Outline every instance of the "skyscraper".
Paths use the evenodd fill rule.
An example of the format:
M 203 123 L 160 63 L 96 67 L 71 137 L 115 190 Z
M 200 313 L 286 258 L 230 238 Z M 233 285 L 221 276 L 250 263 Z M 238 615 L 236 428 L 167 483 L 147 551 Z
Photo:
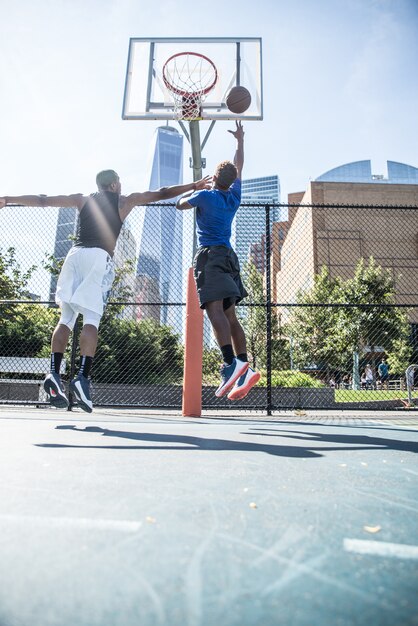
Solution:
M 117 279 L 114 283 L 112 296 L 119 300 L 132 301 L 137 293 L 137 280 L 135 268 L 136 256 L 136 241 L 130 227 L 129 220 L 127 220 L 123 223 L 116 246 L 114 256 L 114 262 Z M 127 306 L 118 316 L 127 319 L 135 319 L 136 315 L 135 307 Z
M 75 236 L 78 216 L 78 212 L 76 208 L 59 208 L 58 213 L 55 242 L 54 247 L 53 256 L 56 261 L 60 261 L 64 259 L 73 244 L 72 238 Z M 51 276 L 50 287 L 49 300 L 54 302 L 58 276 Z
M 183 214 L 172 206 L 159 209 L 152 207 L 145 207 L 142 227 L 139 239 L 139 251 L 137 269 L 137 275 L 146 279 L 148 284 L 154 286 L 159 294 L 161 303 L 160 312 L 160 323 L 170 325 L 179 333 L 182 329 L 182 307 L 167 306 L 167 303 L 181 303 L 183 299 Z M 156 189 L 167 186 L 181 184 L 183 176 L 183 136 L 174 128 L 167 126 L 156 128 L 154 140 L 149 189 Z
M 241 206 L 238 210 L 234 221 L 232 233 L 232 244 L 240 261 L 241 267 L 247 262 L 253 246 L 260 243 L 262 236 L 266 231 L 265 218 L 266 214 L 263 206 L 257 207 L 245 207 Z M 242 180 L 242 194 L 241 201 L 246 202 L 263 203 L 280 202 L 280 183 L 278 175 Z M 270 216 L 271 222 L 280 220 L 279 209 L 276 207 L 271 209 Z

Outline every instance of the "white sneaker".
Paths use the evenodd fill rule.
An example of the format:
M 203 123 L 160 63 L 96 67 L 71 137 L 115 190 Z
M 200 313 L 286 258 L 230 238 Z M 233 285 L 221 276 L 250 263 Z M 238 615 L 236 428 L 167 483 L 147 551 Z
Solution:
M 247 395 L 254 385 L 258 383 L 261 377 L 261 374 L 250 367 L 248 367 L 247 371 L 241 376 L 240 376 L 235 385 L 228 395 L 228 399 L 233 400 L 238 400 L 242 399 Z
M 225 395 L 231 388 L 240 376 L 245 373 L 248 367 L 248 362 L 243 362 L 236 358 L 235 357 L 231 365 L 224 364 L 221 368 L 221 375 L 222 381 L 218 388 L 215 392 L 215 397 L 221 397 Z

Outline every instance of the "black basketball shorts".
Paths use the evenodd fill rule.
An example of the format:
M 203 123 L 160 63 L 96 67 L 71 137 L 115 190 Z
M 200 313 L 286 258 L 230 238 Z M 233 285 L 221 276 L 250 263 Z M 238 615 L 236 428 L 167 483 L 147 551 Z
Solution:
M 233 249 L 225 246 L 210 246 L 199 248 L 196 253 L 193 264 L 194 273 L 200 305 L 203 310 L 208 302 L 223 300 L 223 306 L 224 310 L 228 309 L 231 305 L 239 302 L 248 295 L 248 294 L 241 280 L 239 261 L 237 256 Z

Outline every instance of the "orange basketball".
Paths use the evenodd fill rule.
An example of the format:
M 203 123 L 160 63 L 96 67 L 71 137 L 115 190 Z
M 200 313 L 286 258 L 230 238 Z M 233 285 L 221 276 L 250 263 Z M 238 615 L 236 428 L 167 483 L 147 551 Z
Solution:
M 231 88 L 227 95 L 226 100 L 226 104 L 229 110 L 234 113 L 239 114 L 245 112 L 249 107 L 251 103 L 251 95 L 249 91 L 245 87 L 241 86 L 236 86 Z

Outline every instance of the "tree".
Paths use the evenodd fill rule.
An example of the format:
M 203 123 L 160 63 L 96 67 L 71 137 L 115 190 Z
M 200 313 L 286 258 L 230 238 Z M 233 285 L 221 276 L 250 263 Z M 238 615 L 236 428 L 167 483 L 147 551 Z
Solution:
M 50 349 L 49 347 L 52 330 L 58 321 L 59 313 L 56 309 L 48 308 L 39 304 L 35 303 L 31 305 L 22 304 L 16 305 L 11 309 L 11 314 L 9 318 L 3 320 L 0 324 L 0 352 L 1 356 L 34 357 L 49 356 Z
M 34 264 L 25 272 L 22 271 L 16 257 L 16 252 L 14 247 L 10 247 L 4 252 L 0 247 L 0 300 L 16 300 L 23 299 L 27 294 L 27 285 L 33 273 L 37 268 Z M 1 317 L 4 320 L 13 316 L 14 306 L 7 303 L 1 304 Z
M 27 271 L 22 270 L 16 258 L 15 249 L 10 246 L 5 252 L 0 249 L 0 299 L 8 301 L 0 305 L 0 355 L 5 356 L 28 357 L 43 356 L 44 347 L 49 344 L 51 331 L 58 318 L 58 312 L 38 304 L 28 305 L 9 302 L 11 301 L 28 299 L 27 290 L 28 283 L 37 266 L 33 265 Z
M 254 367 L 266 367 L 267 355 L 267 336 L 266 332 L 267 312 L 267 301 L 263 281 L 263 274 L 259 272 L 252 259 L 243 266 L 243 280 L 248 292 L 246 302 L 249 306 L 238 308 L 240 319 L 247 339 L 247 349 L 252 358 Z M 271 339 L 272 367 L 277 369 L 289 366 L 289 355 L 286 342 L 280 334 L 277 316 L 272 311 L 271 320 Z
M 315 276 L 312 288 L 306 292 L 299 292 L 297 296 L 297 303 L 304 306 L 294 308 L 290 323 L 286 325 L 285 329 L 292 342 L 292 359 L 295 365 L 300 368 L 312 364 L 319 366 L 326 364 L 331 367 L 337 368 L 345 366 L 346 356 L 335 351 L 334 335 L 339 326 L 339 309 L 320 305 L 337 303 L 340 299 L 341 295 L 342 282 L 340 278 L 331 278 L 327 267 L 323 266 L 320 273 Z
M 364 304 L 373 305 L 366 308 L 347 308 L 341 309 L 340 315 L 342 319 L 342 330 L 336 340 L 341 342 L 341 346 L 352 351 L 361 353 L 366 347 L 370 349 L 372 370 L 376 373 L 375 352 L 377 346 L 384 349 L 388 357 L 393 353 L 406 355 L 408 351 L 409 324 L 407 316 L 402 309 L 394 307 L 396 290 L 394 277 L 391 270 L 383 268 L 376 263 L 373 257 L 370 257 L 367 266 L 362 258 L 359 262 L 353 278 L 345 281 L 342 293 L 342 300 L 354 304 Z
M 204 348 L 202 358 L 202 380 L 204 385 L 219 384 L 220 354 L 219 348 Z
M 100 382 L 134 384 L 151 383 L 177 383 L 181 382 L 183 371 L 183 357 L 182 350 L 177 337 L 168 326 L 163 326 L 150 319 L 139 322 L 129 319 L 121 319 L 107 314 L 102 320 L 97 351 L 94 363 L 94 381 Z
M 403 354 L 405 360 L 407 353 L 409 325 L 406 314 L 400 309 L 389 305 L 395 304 L 395 282 L 390 270 L 380 267 L 371 256 L 367 264 L 361 259 L 356 268 L 353 278 L 344 281 L 340 278 L 331 278 L 328 270 L 324 265 L 319 275 L 315 276 L 312 290 L 298 294 L 298 304 L 333 304 L 342 306 L 334 307 L 301 308 L 295 311 L 287 330 L 294 338 L 296 359 L 301 366 L 311 363 L 322 364 L 338 369 L 351 370 L 353 353 L 363 353 L 367 347 L 373 356 L 377 346 L 385 351 L 389 358 L 392 353 Z

